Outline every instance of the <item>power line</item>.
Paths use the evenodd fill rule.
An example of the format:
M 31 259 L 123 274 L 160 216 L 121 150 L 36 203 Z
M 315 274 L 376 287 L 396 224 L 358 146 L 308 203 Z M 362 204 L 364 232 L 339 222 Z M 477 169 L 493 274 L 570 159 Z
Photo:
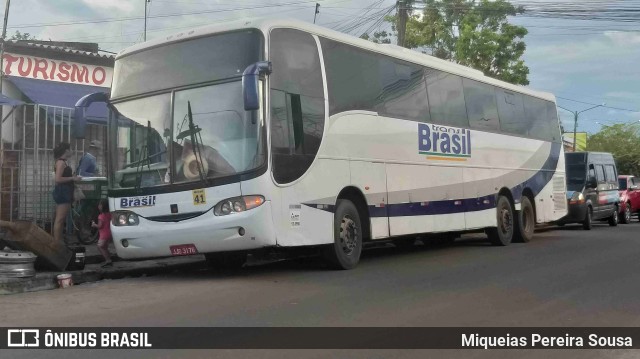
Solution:
M 329 0 L 308 0 L 306 1 L 301 1 L 285 3 L 271 4 L 259 6 L 248 6 L 225 9 L 209 10 L 204 10 L 191 12 L 159 14 L 147 17 L 150 18 L 162 18 L 182 16 L 229 12 L 244 10 L 250 10 L 283 6 L 294 7 L 301 4 L 327 1 Z M 46 23 L 21 24 L 9 26 L 8 28 L 30 28 L 47 27 L 66 26 L 90 24 L 113 22 L 121 22 L 145 19 L 141 16 L 133 16 L 135 17 L 111 18 L 66 22 Z
M 117 38 L 124 37 L 132 35 L 139 35 L 137 41 L 125 41 L 120 43 L 136 43 L 139 39 L 143 31 L 134 31 L 121 34 L 108 36 L 97 35 L 95 36 L 88 36 L 67 38 L 63 39 L 66 41 L 70 41 L 91 40 L 96 41 L 104 39 Z M 160 27 L 152 28 L 147 30 L 148 33 L 155 32 L 161 32 L 171 30 L 175 30 L 195 28 L 203 26 L 210 25 L 211 21 L 201 22 L 181 26 L 165 27 Z M 298 8 L 286 10 L 277 10 L 278 14 L 295 11 L 301 11 L 304 9 Z M 244 16 L 238 16 L 226 19 L 228 20 L 226 21 L 237 20 L 247 17 L 243 15 Z M 265 15 L 273 14 L 275 12 L 270 12 Z M 119 43 L 117 42 L 110 42 L 113 43 Z M 98 41 L 102 43 L 104 41 Z
M 573 99 L 563 97 L 559 96 L 555 96 L 558 98 L 578 103 L 590 105 L 597 106 L 599 105 L 600 107 L 618 110 L 632 112 L 640 112 L 639 110 L 637 110 L 621 108 L 614 107 L 591 103 Z

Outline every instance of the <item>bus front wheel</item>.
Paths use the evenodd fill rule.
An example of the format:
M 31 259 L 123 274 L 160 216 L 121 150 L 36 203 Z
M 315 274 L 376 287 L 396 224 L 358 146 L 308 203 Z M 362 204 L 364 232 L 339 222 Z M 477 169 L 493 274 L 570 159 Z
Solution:
M 512 242 L 514 233 L 514 212 L 511 203 L 507 197 L 500 195 L 498 198 L 496 207 L 497 211 L 497 227 L 487 229 L 487 234 L 490 241 L 493 245 L 500 246 L 504 246 L 508 245 Z
M 355 268 L 359 261 L 362 249 L 362 228 L 359 214 L 355 205 L 350 200 L 338 200 L 334 217 L 334 243 L 326 247 L 324 253 L 325 258 L 332 268 L 344 270 Z

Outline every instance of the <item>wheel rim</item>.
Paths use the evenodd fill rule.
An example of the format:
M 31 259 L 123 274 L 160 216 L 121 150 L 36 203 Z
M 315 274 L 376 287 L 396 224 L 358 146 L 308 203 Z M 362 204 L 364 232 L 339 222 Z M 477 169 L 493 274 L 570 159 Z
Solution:
M 513 220 L 511 212 L 506 204 L 502 204 L 500 210 L 499 214 L 500 220 L 500 226 L 499 226 L 502 233 L 506 235 L 507 234 L 511 232 L 513 225 Z
M 355 222 L 349 215 L 345 215 L 341 220 L 340 233 L 340 244 L 344 254 L 348 255 L 352 255 L 355 250 L 357 246 L 358 238 L 359 233 Z

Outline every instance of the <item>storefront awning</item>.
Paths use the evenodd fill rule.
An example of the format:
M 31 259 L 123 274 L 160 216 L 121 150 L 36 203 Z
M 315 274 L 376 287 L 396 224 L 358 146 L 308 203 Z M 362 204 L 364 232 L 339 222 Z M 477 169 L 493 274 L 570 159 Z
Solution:
M 108 92 L 109 88 L 101 87 L 66 83 L 53 81 L 49 81 L 10 76 L 6 78 L 12 83 L 34 103 L 44 105 L 64 107 L 74 109 L 76 101 L 85 95 L 96 92 Z M 86 112 L 87 120 L 94 123 L 100 123 L 105 124 L 108 117 L 108 111 L 105 103 L 96 103 L 87 108 Z
M 0 94 L 0 105 L 7 106 L 17 106 L 23 104 L 23 102 L 6 96 L 2 94 Z

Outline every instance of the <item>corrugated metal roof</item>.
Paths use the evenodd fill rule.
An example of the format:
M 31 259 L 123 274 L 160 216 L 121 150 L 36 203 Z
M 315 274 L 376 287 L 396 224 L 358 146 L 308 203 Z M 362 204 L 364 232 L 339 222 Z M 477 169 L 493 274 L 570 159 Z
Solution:
M 64 53 L 97 58 L 108 59 L 115 59 L 114 55 L 97 52 L 87 51 L 80 50 L 69 47 L 57 45 L 55 41 L 50 44 L 38 43 L 34 43 L 22 40 L 8 40 L 4 43 L 10 47 L 18 48 L 19 47 L 27 48 L 42 49 Z

